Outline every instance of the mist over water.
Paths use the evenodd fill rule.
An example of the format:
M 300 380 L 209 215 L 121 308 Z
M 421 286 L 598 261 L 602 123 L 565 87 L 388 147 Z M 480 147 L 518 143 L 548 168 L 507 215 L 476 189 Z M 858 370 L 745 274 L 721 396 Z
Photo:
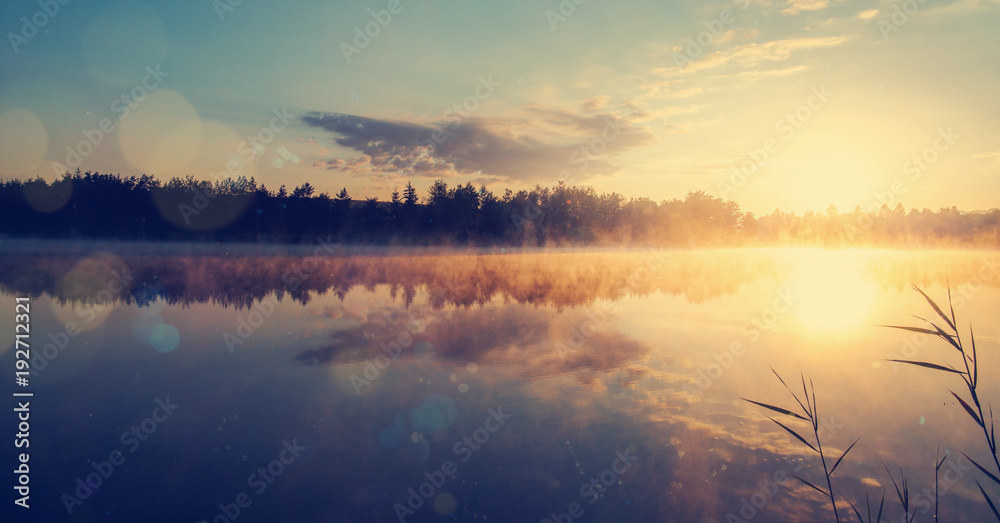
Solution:
M 788 476 L 795 474 L 817 483 L 824 477 L 818 458 L 740 397 L 780 404 L 792 402 L 770 369 L 797 380 L 800 371 L 815 384 L 825 448 L 837 457 L 860 435 L 861 441 L 837 471 L 834 488 L 862 504 L 866 485 L 876 498 L 887 485 L 886 512 L 895 520 L 900 510 L 882 464 L 906 471 L 919 521 L 931 521 L 924 490 L 933 486 L 935 450 L 950 451 L 951 482 L 941 489 L 941 516 L 950 521 L 985 521 L 989 513 L 960 450 L 978 460 L 984 456 L 979 430 L 948 392 L 949 377 L 886 360 L 950 361 L 954 351 L 927 336 L 877 326 L 911 324 L 910 314 L 926 315 L 926 303 L 911 283 L 946 304 L 949 285 L 961 329 L 974 325 L 981 362 L 982 398 L 997 398 L 999 269 L 994 251 L 893 251 L 816 249 L 491 251 L 327 251 L 321 246 L 266 250 L 242 246 L 169 248 L 87 244 L 38 248 L 15 244 L 0 257 L 0 294 L 11 304 L 15 296 L 32 296 L 36 416 L 32 417 L 38 469 L 38 510 L 52 521 L 95 520 L 120 514 L 145 514 L 150 521 L 214 521 L 231 504 L 240 509 L 239 521 L 546 521 L 807 521 L 829 520 L 828 500 Z M 64 498 L 117 449 L 125 459 L 69 516 Z M 136 446 L 123 433 L 143 422 L 165 398 L 179 406 Z M 306 451 L 281 453 L 294 441 Z M 278 461 L 268 477 L 252 476 Z M 251 504 L 236 504 L 241 491 Z

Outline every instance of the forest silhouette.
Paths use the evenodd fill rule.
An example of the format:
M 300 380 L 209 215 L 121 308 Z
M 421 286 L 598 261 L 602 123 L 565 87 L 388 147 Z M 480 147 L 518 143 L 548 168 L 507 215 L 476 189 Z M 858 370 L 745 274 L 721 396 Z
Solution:
M 544 247 L 576 245 L 595 246 L 665 246 L 682 247 L 780 245 L 924 247 L 1000 246 L 1000 209 L 971 213 L 951 208 L 912 210 L 880 203 L 841 214 L 832 205 L 824 212 L 798 215 L 777 210 L 760 218 L 741 210 L 736 202 L 717 198 L 700 191 L 688 193 L 685 198 L 657 202 L 645 197 L 627 198 L 617 193 L 598 193 L 594 188 L 560 185 L 493 194 L 488 188 L 435 181 L 422 199 L 411 184 L 393 192 L 389 202 L 367 197 L 356 201 L 345 189 L 332 197 L 305 183 L 290 191 L 283 185 L 276 191 L 245 177 L 208 182 L 175 177 L 165 183 L 149 175 L 127 176 L 76 171 L 50 183 L 41 179 L 0 181 L 0 234 L 24 238 L 47 238 L 274 243 L 308 243 L 323 235 L 341 243 L 364 245 L 492 246 Z

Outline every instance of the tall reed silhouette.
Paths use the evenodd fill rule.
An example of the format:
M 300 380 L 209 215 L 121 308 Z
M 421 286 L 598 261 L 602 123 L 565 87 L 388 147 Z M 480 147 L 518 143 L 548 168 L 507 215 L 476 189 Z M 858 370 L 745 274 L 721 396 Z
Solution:
M 992 408 L 987 402 L 989 417 L 986 418 L 979 392 L 979 362 L 973 329 L 970 323 L 968 340 L 964 341 L 958 328 L 951 297 L 950 286 L 948 292 L 948 315 L 920 287 L 912 287 L 923 296 L 937 315 L 941 318 L 948 327 L 948 331 L 934 322 L 922 317 L 913 316 L 929 325 L 932 328 L 905 326 L 885 325 L 885 327 L 925 334 L 938 338 L 947 343 L 959 353 L 962 363 L 958 368 L 950 364 L 943 365 L 924 361 L 890 359 L 890 361 L 912 365 L 940 372 L 957 375 L 964 381 L 971 403 L 949 388 L 948 392 L 959 402 L 972 419 L 982 430 L 984 438 L 994 462 L 996 473 L 992 472 L 963 452 L 964 456 L 997 485 L 1000 485 L 1000 461 L 998 457 Z M 995 517 L 1000 521 L 1000 514 L 994 502 L 976 478 L 977 486 L 990 507 Z
M 856 439 L 830 468 L 827 462 L 827 455 L 824 450 L 819 432 L 819 417 L 814 384 L 810 378 L 808 389 L 804 375 L 800 374 L 802 384 L 804 403 L 786 383 L 782 377 L 772 368 L 771 369 L 782 384 L 787 389 L 801 409 L 801 415 L 788 409 L 744 398 L 743 400 L 795 419 L 808 422 L 812 429 L 815 446 L 791 428 L 769 416 L 769 419 L 783 429 L 820 456 L 826 482 L 826 489 L 821 488 L 803 478 L 793 474 L 794 478 L 829 498 L 833 513 L 838 523 L 840 519 L 832 483 L 832 476 L 845 457 L 854 447 L 860 438 Z M 881 506 L 878 514 L 881 520 Z

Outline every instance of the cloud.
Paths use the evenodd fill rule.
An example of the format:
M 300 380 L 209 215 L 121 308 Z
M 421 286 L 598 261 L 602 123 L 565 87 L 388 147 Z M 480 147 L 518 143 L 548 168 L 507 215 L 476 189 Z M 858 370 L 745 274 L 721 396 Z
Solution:
M 586 112 L 591 112 L 603 110 L 612 98 L 609 96 L 595 96 L 583 102 L 580 106 L 581 111 Z
M 696 59 L 682 66 L 669 66 L 653 68 L 653 73 L 664 76 L 663 79 L 651 84 L 652 90 L 648 95 L 656 97 L 670 94 L 669 88 L 677 89 L 677 85 L 683 82 L 682 77 L 713 69 L 731 67 L 747 70 L 759 67 L 766 62 L 780 62 L 789 60 L 793 53 L 837 46 L 848 41 L 848 36 L 841 36 L 791 38 L 764 42 L 738 45 L 722 51 L 718 51 Z M 760 76 L 767 76 L 766 71 L 755 71 Z
M 670 106 L 659 109 L 643 109 L 637 108 L 634 112 L 629 115 L 630 120 L 637 122 L 647 122 L 676 115 L 688 115 L 697 113 L 708 105 L 689 105 L 685 106 Z
M 757 66 L 766 61 L 774 62 L 788 60 L 795 51 L 837 46 L 847 41 L 847 36 L 835 36 L 833 37 L 805 38 L 796 38 L 749 44 L 738 46 L 726 51 L 716 53 L 701 60 L 690 64 L 685 70 L 694 71 L 730 65 L 734 65 L 746 68 Z
M 859 19 L 865 20 L 869 20 L 875 18 L 879 13 L 879 9 L 868 9 L 863 11 L 862 11 L 857 15 Z
M 792 15 L 807 11 L 817 11 L 826 8 L 829 4 L 828 0 L 787 0 L 785 8 L 781 10 L 781 14 Z
M 981 9 L 990 9 L 1000 6 L 1000 0 L 959 0 L 959 1 L 949 4 L 930 7 L 924 11 L 924 15 L 934 15 L 941 16 L 955 14 L 963 14 L 970 11 Z
M 519 116 L 511 118 L 470 117 L 460 120 L 456 118 L 429 124 L 383 120 L 345 114 L 309 113 L 301 119 L 306 125 L 332 133 L 337 145 L 361 153 L 359 157 L 325 159 L 315 162 L 314 166 L 380 179 L 416 176 L 430 178 L 444 178 L 471 175 L 486 179 L 532 183 L 553 182 L 566 170 L 570 170 L 578 182 L 593 177 L 614 174 L 617 170 L 610 157 L 653 141 L 650 130 L 636 125 L 637 120 L 611 112 L 599 112 L 608 102 L 601 96 L 584 101 L 581 106 L 587 113 L 583 114 L 534 105 L 521 108 Z
M 780 69 L 762 70 L 749 70 L 743 71 L 734 75 L 720 75 L 715 78 L 733 79 L 740 80 L 740 85 L 744 85 L 749 82 L 753 82 L 766 77 L 780 77 L 789 76 L 803 71 L 808 68 L 803 65 L 798 65 Z

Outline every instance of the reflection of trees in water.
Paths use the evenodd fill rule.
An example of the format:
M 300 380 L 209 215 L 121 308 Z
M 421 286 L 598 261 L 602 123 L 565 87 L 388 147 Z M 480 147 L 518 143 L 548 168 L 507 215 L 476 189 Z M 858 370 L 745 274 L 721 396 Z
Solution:
M 36 295 L 47 294 L 63 302 L 108 301 L 106 293 L 99 297 L 113 271 L 125 270 L 132 279 L 122 292 L 114 294 L 113 300 L 143 306 L 160 297 L 171 304 L 210 303 L 227 307 L 245 308 L 271 294 L 306 304 L 313 293 L 332 293 L 342 300 L 356 286 L 373 293 L 377 286 L 388 285 L 390 294 L 409 307 L 418 291 L 424 291 L 433 307 L 482 305 L 494 300 L 562 307 L 591 304 L 596 300 L 615 300 L 630 295 L 644 296 L 656 291 L 685 296 L 690 301 L 699 302 L 736 291 L 741 285 L 760 277 L 778 277 L 773 261 L 764 258 L 749 260 L 735 250 L 657 255 L 645 252 L 613 253 L 543 253 L 495 255 L 464 254 L 397 256 L 359 256 L 316 258 L 296 256 L 169 256 L 165 255 L 121 256 L 9 256 L 0 267 L 0 282 L 11 291 Z
M 885 287 L 900 290 L 909 289 L 911 285 L 923 286 L 949 286 L 971 286 L 977 289 L 979 285 L 994 287 L 1000 285 L 1000 256 L 997 252 L 955 251 L 922 251 L 918 257 L 907 251 L 886 252 L 880 256 L 879 262 L 870 264 L 868 273 Z
M 637 252 L 541 252 L 498 255 L 486 254 L 434 254 L 386 256 L 371 255 L 320 257 L 280 255 L 121 255 L 7 255 L 0 266 L 0 284 L 10 292 L 33 295 L 47 294 L 62 302 L 120 302 L 144 306 L 160 298 L 171 304 L 210 303 L 226 307 L 247 308 L 271 294 L 306 304 L 314 293 L 332 293 L 342 300 L 355 287 L 374 293 L 377 286 L 388 286 L 391 296 L 409 306 L 418 292 L 425 292 L 433 307 L 482 305 L 496 300 L 561 308 L 660 292 L 680 296 L 695 303 L 730 294 L 759 278 L 781 281 L 794 269 L 794 262 L 771 250 L 735 249 L 663 253 Z M 910 283 L 925 285 L 943 284 L 949 279 L 954 286 L 977 279 L 988 285 L 998 285 L 997 279 L 981 276 L 996 261 L 996 254 L 940 252 L 877 252 L 868 257 L 866 273 L 886 287 L 901 288 Z M 112 283 L 116 272 L 125 284 L 122 290 Z

